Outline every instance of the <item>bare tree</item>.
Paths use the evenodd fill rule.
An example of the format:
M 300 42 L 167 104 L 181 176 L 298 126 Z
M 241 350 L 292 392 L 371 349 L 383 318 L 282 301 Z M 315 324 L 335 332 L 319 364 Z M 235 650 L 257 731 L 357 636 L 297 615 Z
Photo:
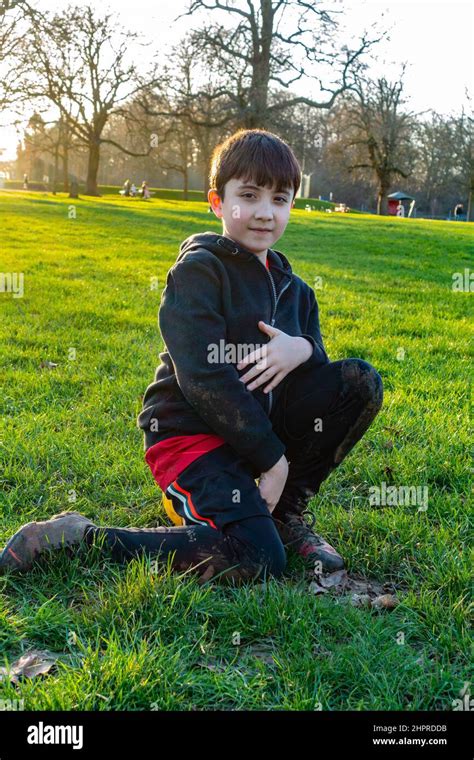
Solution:
M 98 195 L 97 178 L 100 160 L 100 148 L 106 142 L 131 155 L 147 155 L 151 149 L 150 144 L 138 152 L 131 151 L 110 136 L 104 137 L 104 129 L 111 115 L 119 112 L 122 105 L 133 97 L 148 84 L 140 77 L 135 63 L 129 60 L 128 46 L 137 36 L 122 29 L 113 22 L 111 13 L 99 18 L 90 6 L 70 7 L 60 14 L 50 15 L 28 8 L 30 27 L 23 44 L 23 63 L 28 69 L 19 86 L 28 102 L 34 99 L 57 106 L 64 124 L 78 142 L 87 147 L 88 155 L 86 194 Z
M 145 90 L 139 98 L 145 115 L 157 117 L 167 125 L 161 144 L 164 149 L 160 151 L 160 163 L 163 168 L 176 171 L 183 176 L 184 191 L 187 195 L 187 178 L 190 159 L 202 168 L 204 179 L 204 192 L 207 196 L 208 171 L 213 148 L 222 137 L 236 128 L 235 103 L 222 93 L 222 83 L 229 73 L 221 69 L 217 71 L 208 50 L 202 48 L 201 40 L 192 33 L 179 42 L 168 54 L 166 66 L 162 68 L 161 77 L 157 87 Z M 240 87 L 237 80 L 236 87 L 238 93 Z
M 17 0 L 0 0 L 0 64 L 2 68 L 2 75 L 0 79 L 0 104 L 2 108 L 15 102 L 17 96 L 16 85 L 19 69 L 16 53 L 22 38 L 24 14 L 21 2 Z
M 354 73 L 361 68 L 363 55 L 381 38 L 369 39 L 365 31 L 354 51 L 343 45 L 340 50 L 336 38 L 338 29 L 337 12 L 327 12 L 317 0 L 196 0 L 191 0 L 187 15 L 193 15 L 203 10 L 214 11 L 221 14 L 224 22 L 204 27 L 195 32 L 195 37 L 209 54 L 219 73 L 232 74 L 214 94 L 215 98 L 225 95 L 233 105 L 238 126 L 250 128 L 267 126 L 273 111 L 302 104 L 315 108 L 330 108 L 338 96 L 352 85 Z M 319 100 L 303 95 L 294 95 L 284 100 L 271 98 L 271 91 L 280 88 L 289 91 L 292 85 L 304 79 L 308 79 L 308 87 L 317 82 L 324 99 Z M 322 71 L 325 77 L 334 77 L 333 81 L 323 84 Z M 240 91 L 235 88 L 236 80 L 240 85 Z M 238 76 L 232 76 L 234 70 Z
M 420 120 L 416 127 L 416 157 L 413 168 L 412 181 L 417 193 L 417 207 L 424 206 L 433 217 L 448 211 L 447 206 L 453 205 L 453 200 L 456 195 L 455 179 L 453 175 L 454 157 L 456 152 L 455 137 L 455 131 L 453 127 L 453 120 L 431 110 L 427 119 Z
M 400 80 L 391 83 L 383 77 L 376 80 L 363 80 L 358 76 L 354 87 L 355 95 L 349 99 L 347 130 L 347 146 L 355 146 L 359 147 L 358 160 L 349 166 L 349 170 L 362 169 L 370 170 L 377 178 L 377 214 L 387 214 L 387 196 L 392 185 L 394 176 L 409 177 L 415 156 L 413 142 L 415 124 L 413 114 L 402 110 L 403 77 L 405 66 L 403 66 Z
M 467 207 L 466 220 L 471 221 L 473 217 L 473 203 L 472 199 L 474 187 L 474 111 L 471 98 L 467 92 L 466 94 L 469 105 L 468 110 L 463 107 L 461 114 L 454 122 L 455 148 L 454 154 L 455 158 L 456 176 L 461 192 L 465 193 L 467 197 Z
M 52 193 L 56 193 L 59 176 L 59 163 L 62 162 L 63 191 L 67 192 L 69 188 L 68 163 L 70 151 L 75 145 L 74 140 L 68 129 L 68 125 L 62 117 L 46 121 L 39 113 L 34 113 L 30 119 L 24 134 L 24 141 L 27 154 L 32 156 L 45 154 L 51 156 L 53 160 L 53 173 L 51 181 Z

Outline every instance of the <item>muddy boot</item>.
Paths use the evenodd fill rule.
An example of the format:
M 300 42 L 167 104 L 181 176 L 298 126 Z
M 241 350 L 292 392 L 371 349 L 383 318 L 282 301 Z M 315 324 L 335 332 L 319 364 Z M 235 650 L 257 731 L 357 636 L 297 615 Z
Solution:
M 313 564 L 319 561 L 323 572 L 333 572 L 345 567 L 344 560 L 324 538 L 313 531 L 314 517 L 311 512 L 295 513 L 287 512 L 278 517 L 273 518 L 283 544 L 295 552 L 309 563 Z M 310 518 L 310 525 L 305 518 L 309 516 Z
M 0 573 L 8 570 L 25 571 L 30 569 L 38 555 L 42 554 L 46 551 L 79 544 L 83 540 L 85 529 L 93 523 L 78 512 L 63 512 L 46 521 L 27 523 L 18 530 L 9 541 L 0 555 Z

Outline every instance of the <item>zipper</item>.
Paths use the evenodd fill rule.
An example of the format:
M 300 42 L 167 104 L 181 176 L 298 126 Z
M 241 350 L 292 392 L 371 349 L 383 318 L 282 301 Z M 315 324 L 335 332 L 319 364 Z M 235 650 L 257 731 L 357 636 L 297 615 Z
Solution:
M 275 321 L 276 317 L 277 306 L 281 296 L 290 285 L 292 280 L 291 277 L 287 284 L 282 289 L 277 297 L 276 287 L 272 276 L 269 270 L 265 266 L 265 270 L 268 275 L 270 279 L 271 284 L 274 297 L 274 308 L 273 312 L 271 316 L 271 326 L 274 326 Z M 268 414 L 270 415 L 272 407 L 273 399 L 273 392 L 271 389 L 268 394 L 269 398 L 269 407 Z

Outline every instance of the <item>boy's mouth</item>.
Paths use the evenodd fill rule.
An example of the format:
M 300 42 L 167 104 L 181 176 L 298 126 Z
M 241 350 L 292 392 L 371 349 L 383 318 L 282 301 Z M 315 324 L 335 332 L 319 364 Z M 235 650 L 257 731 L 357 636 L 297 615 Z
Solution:
M 271 229 L 263 228 L 248 228 L 252 231 L 264 233 L 269 233 L 273 231 Z

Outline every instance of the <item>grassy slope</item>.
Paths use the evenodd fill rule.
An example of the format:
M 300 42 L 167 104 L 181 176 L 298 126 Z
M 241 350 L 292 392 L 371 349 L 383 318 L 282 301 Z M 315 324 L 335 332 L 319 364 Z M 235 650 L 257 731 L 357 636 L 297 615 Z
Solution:
M 385 408 L 365 438 L 324 485 L 314 504 L 318 530 L 343 552 L 351 571 L 397 583 L 402 602 L 392 614 L 359 610 L 335 599 L 310 596 L 300 561 L 292 560 L 288 580 L 238 589 L 198 585 L 195 578 L 151 573 L 146 560 L 119 567 L 102 556 L 52 557 L 23 577 L 0 578 L 0 652 L 11 660 L 33 646 L 69 654 L 55 675 L 18 686 L 2 686 L 0 698 L 24 698 L 26 709 L 203 709 L 448 709 L 467 677 L 468 645 L 466 618 L 469 563 L 467 555 L 468 321 L 468 294 L 451 291 L 452 274 L 469 266 L 470 226 L 437 222 L 295 212 L 280 247 L 289 257 L 296 272 L 311 284 L 322 276 L 323 288 L 316 291 L 327 350 L 332 360 L 352 355 L 367 359 L 381 371 L 385 386 Z M 25 298 L 0 293 L 1 325 L 0 545 L 25 521 L 47 517 L 66 508 L 77 509 L 101 524 L 146 526 L 166 522 L 158 490 L 143 460 L 142 438 L 135 421 L 162 348 L 156 322 L 160 294 L 180 241 L 194 232 L 221 228 L 202 205 L 155 199 L 148 203 L 112 197 L 77 201 L 77 219 L 68 219 L 69 198 L 0 192 L 2 240 L 0 272 L 25 272 Z M 412 506 L 370 507 L 368 487 L 382 483 L 429 487 L 429 507 L 425 513 Z M 55 370 L 38 369 L 42 359 L 59 363 Z M 159 290 L 150 290 L 150 277 L 158 277 Z M 240 632 L 241 647 L 233 645 L 233 633 Z M 77 493 L 76 503 L 67 502 L 71 488 Z M 396 360 L 399 348 L 405 349 L 405 359 Z M 273 665 L 262 654 L 273 653 Z M 402 631 L 406 644 L 396 643 Z

